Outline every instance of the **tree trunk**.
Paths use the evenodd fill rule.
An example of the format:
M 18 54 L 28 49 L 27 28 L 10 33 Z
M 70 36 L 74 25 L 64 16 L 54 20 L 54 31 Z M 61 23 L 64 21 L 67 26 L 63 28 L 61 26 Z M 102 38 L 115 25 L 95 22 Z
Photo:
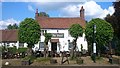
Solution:
M 75 58 L 74 57 L 74 46 L 71 50 L 71 59 Z
M 76 44 L 77 38 L 73 41 L 73 45 L 74 45 L 72 49 L 72 56 L 71 54 L 72 58 L 71 56 L 72 59 L 76 57 Z
M 30 56 L 33 54 L 32 48 L 34 44 L 28 43 L 28 44 L 27 48 L 28 47 L 27 51 L 27 55 Z
M 28 56 L 31 56 L 32 54 L 32 48 L 28 48 L 27 51 Z
M 74 52 L 75 52 L 74 55 L 75 59 L 77 57 L 76 48 L 76 43 L 77 39 L 75 39 L 75 43 Z
M 46 44 L 44 48 L 44 57 L 48 57 L 48 45 Z

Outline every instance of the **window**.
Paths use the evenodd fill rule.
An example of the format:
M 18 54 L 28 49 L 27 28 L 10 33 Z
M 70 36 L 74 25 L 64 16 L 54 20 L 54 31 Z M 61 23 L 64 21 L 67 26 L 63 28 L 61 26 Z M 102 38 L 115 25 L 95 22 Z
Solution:
M 67 49 L 72 49 L 73 45 L 72 41 L 71 43 L 70 40 L 68 40 L 68 42 L 69 48 Z
M 71 41 L 69 44 L 69 49 L 72 49 L 73 45 L 73 43 Z
M 44 42 L 40 42 L 40 49 L 44 50 Z
M 22 47 L 20 48 L 24 47 L 24 43 L 19 43 L 19 47 Z

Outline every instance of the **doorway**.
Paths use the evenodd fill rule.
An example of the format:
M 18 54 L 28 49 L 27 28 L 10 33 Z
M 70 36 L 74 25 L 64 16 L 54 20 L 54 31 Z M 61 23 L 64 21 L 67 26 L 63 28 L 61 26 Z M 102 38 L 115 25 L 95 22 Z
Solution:
M 57 42 L 52 42 L 51 45 L 51 56 L 55 57 L 55 55 L 57 51 Z
M 52 42 L 51 45 L 52 43 L 51 48 L 51 50 L 54 52 L 58 51 L 57 50 L 57 42 Z

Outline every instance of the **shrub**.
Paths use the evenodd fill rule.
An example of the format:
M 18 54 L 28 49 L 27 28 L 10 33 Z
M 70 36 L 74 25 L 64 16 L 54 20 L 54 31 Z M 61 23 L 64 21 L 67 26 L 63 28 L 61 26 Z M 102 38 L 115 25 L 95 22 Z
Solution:
M 18 48 L 17 52 L 20 53 L 28 51 L 27 50 L 27 48 Z
M 34 56 L 27 56 L 21 60 L 30 60 L 30 62 L 32 62 L 37 58 Z
M 17 48 L 15 47 L 9 47 L 8 50 L 10 53 L 15 54 L 16 54 L 17 50 Z

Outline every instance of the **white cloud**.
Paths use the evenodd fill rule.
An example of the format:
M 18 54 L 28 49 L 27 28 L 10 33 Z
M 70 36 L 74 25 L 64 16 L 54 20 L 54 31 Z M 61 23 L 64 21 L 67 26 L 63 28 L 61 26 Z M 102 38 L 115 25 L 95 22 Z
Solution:
M 85 10 L 85 16 L 87 21 L 88 19 L 88 21 L 92 19 L 93 18 L 102 18 L 106 17 L 107 14 L 111 14 L 111 16 L 114 12 L 114 10 L 113 6 L 109 6 L 108 8 L 104 9 L 94 1 L 89 1 L 87 2 L 77 2 L 79 3 L 75 2 L 39 2 L 33 4 L 36 5 L 39 9 L 39 6 L 42 11 L 43 9 L 43 11 L 48 13 L 50 10 L 50 12 L 53 11 L 58 11 L 59 12 L 58 16 L 59 14 L 59 17 L 79 17 L 80 15 L 80 11 L 79 13 L 81 6 L 83 6 Z
M 114 12 L 114 10 L 113 6 L 108 7 L 110 8 L 104 9 L 94 1 L 82 2 L 54 2 L 56 0 L 53 0 L 53 2 L 47 2 L 48 1 L 46 0 L 46 2 L 37 2 L 31 4 L 34 5 L 32 4 L 36 5 L 36 9 L 38 7 L 40 7 L 40 10 L 42 10 L 46 12 L 53 11 L 59 11 L 59 17 L 79 17 L 80 11 L 79 13 L 81 6 L 83 6 L 85 10 L 85 14 L 86 20 L 89 20 L 93 18 L 104 18 L 107 14 L 111 14 L 111 16 Z M 28 5 L 28 10 L 33 11 L 34 11 L 33 7 L 30 5 Z M 25 0 L 23 1 L 27 1 L 29 0 Z M 14 0 L 17 1 L 19 0 Z M 20 0 L 22 1 L 24 0 Z
M 3 20 L 0 21 L 0 29 L 6 29 L 9 24 L 13 25 L 13 24 L 17 23 L 15 24 L 19 25 L 20 21 L 17 21 L 12 18 L 11 19 Z
M 107 14 L 111 14 L 111 16 L 114 12 L 114 10 L 113 6 L 111 6 L 107 9 L 104 9 L 99 5 L 95 2 L 94 1 L 90 1 L 82 4 L 74 5 L 69 5 L 61 9 L 61 13 L 59 14 L 62 18 L 62 16 L 67 17 L 79 17 L 80 12 L 79 12 L 82 5 L 84 7 L 85 11 L 85 16 L 87 20 L 89 20 L 93 18 L 102 18 L 106 17 Z
M 38 2 L 33 4 L 35 5 L 35 6 L 39 8 L 40 6 L 40 10 L 41 9 L 45 11 L 55 11 L 53 10 L 57 11 L 55 10 L 60 10 L 60 9 L 69 5 L 76 5 L 81 3 L 82 2 L 76 3 L 78 2 Z
M 34 11 L 33 7 L 30 5 L 28 5 L 28 10 L 33 11 Z
M 76 5 L 69 5 L 61 9 L 60 16 L 63 17 L 61 16 L 66 17 L 74 17 L 79 16 L 79 7 Z
M 113 5 L 112 7 L 111 5 L 108 9 L 108 10 L 111 16 L 115 11 Z

